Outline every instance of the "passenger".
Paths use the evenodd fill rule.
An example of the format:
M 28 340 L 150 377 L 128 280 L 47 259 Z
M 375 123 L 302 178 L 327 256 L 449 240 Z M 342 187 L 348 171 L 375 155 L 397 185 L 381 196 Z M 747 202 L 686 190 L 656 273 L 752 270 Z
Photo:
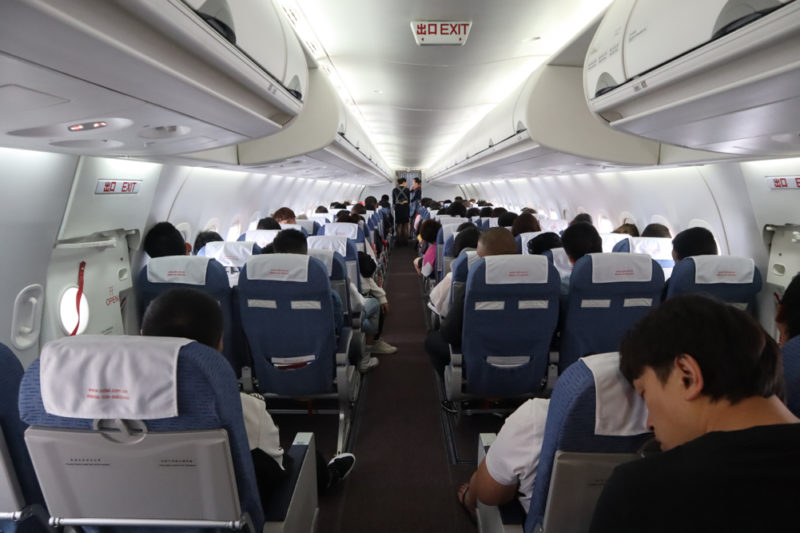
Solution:
M 278 221 L 271 217 L 264 217 L 258 221 L 257 226 L 257 230 L 281 230 L 281 225 Z
M 185 241 L 181 233 L 171 223 L 164 221 L 156 224 L 149 230 L 145 236 L 143 243 L 143 248 L 150 258 L 179 255 L 187 255 L 191 254 L 192 247 L 189 243 Z
M 498 218 L 498 226 L 501 227 L 507 228 L 510 230 L 518 216 L 516 213 L 511 212 L 507 212 L 502 214 Z
M 499 218 L 502 214 L 507 212 L 506 208 L 500 207 L 496 207 L 492 209 L 490 218 Z
M 526 213 L 534 215 L 537 214 L 537 210 L 529 207 L 525 207 L 521 209 L 521 214 L 525 214 Z
M 189 288 L 176 288 L 163 293 L 150 303 L 145 312 L 140 333 L 145 336 L 181 337 L 193 340 L 222 352 L 223 316 L 219 303 L 212 297 L 201 291 Z M 279 430 L 266 408 L 263 395 L 240 393 L 244 424 L 251 453 L 262 506 L 266 509 L 271 499 L 271 494 L 288 478 L 292 457 L 285 454 L 280 444 Z M 316 459 L 318 492 L 330 488 L 348 476 L 355 464 L 355 456 L 350 453 L 344 453 L 336 456 L 327 463 L 318 451 Z
M 492 211 L 493 213 L 492 207 L 488 206 L 485 206 L 480 209 L 480 217 L 483 218 L 491 218 L 492 216 Z
M 579 223 L 586 223 L 593 226 L 593 220 L 590 214 L 584 213 L 580 213 L 575 216 L 569 224 L 570 226 Z
M 404 246 L 408 244 L 409 230 L 409 212 L 410 192 L 406 185 L 407 180 L 401 177 L 397 181 L 397 185 L 392 191 L 392 201 L 394 205 L 395 224 L 397 229 L 397 240 L 398 246 Z
M 363 205 L 359 204 L 355 204 L 351 209 L 350 213 L 352 214 L 350 215 L 356 215 L 361 216 L 366 215 L 367 208 Z
M 797 360 L 798 354 L 797 346 L 800 341 L 800 295 L 800 274 L 796 274 L 788 285 L 777 307 L 775 320 L 779 335 L 778 343 L 783 349 L 783 366 L 786 385 L 786 406 L 797 416 L 800 412 L 800 361 Z
M 463 296 L 458 299 L 454 300 L 447 316 L 443 319 L 439 330 L 430 332 L 426 338 L 425 347 L 435 369 L 439 376 L 443 377 L 444 369 L 450 361 L 450 355 L 449 344 L 460 350 L 462 339 L 464 304 Z M 517 254 L 516 242 L 510 231 L 504 228 L 490 228 L 480 234 L 477 247 L 477 254 L 480 258 L 489 256 Z
M 511 231 L 513 236 L 517 236 L 523 233 L 536 232 L 542 231 L 538 220 L 532 213 L 524 213 L 516 217 L 511 226 Z
M 621 225 L 613 230 L 612 233 L 621 234 L 625 234 L 629 235 L 633 237 L 639 237 L 640 235 L 638 228 L 635 224 L 626 222 Z
M 602 239 L 596 229 L 591 224 L 580 222 L 576 223 L 570 223 L 571 225 L 565 229 L 561 237 L 564 250 L 567 255 L 569 262 L 573 265 L 586 254 L 602 252 Z M 561 294 L 564 295 L 568 294 L 570 274 L 568 273 L 561 277 Z
M 287 207 L 282 207 L 273 213 L 272 217 L 280 224 L 296 224 L 296 216 L 293 210 Z
M 480 209 L 476 207 L 470 207 L 467 211 L 466 216 L 469 218 L 475 217 L 479 217 L 480 215 Z
M 668 228 L 664 225 L 656 223 L 652 223 L 647 225 L 642 232 L 641 236 L 644 237 L 671 238 L 671 234 Z
M 777 397 L 782 387 L 780 352 L 776 344 L 749 314 L 708 297 L 687 294 L 662 303 L 627 334 L 621 345 L 620 370 L 642 396 L 649 412 L 647 420 L 664 452 L 616 467 L 598 500 L 590 530 L 594 533 L 658 532 L 759 531 L 796 531 L 800 518 L 797 502 L 800 498 L 800 422 Z
M 398 348 L 380 339 L 385 319 L 389 312 L 389 305 L 386 293 L 373 278 L 377 268 L 376 262 L 366 253 L 358 252 L 359 269 L 362 280 L 362 295 L 364 299 L 362 307 L 362 330 L 365 334 L 366 347 L 370 355 L 391 354 L 396 353 Z M 377 358 L 370 358 L 364 365 L 377 366 L 378 362 Z
M 418 257 L 413 260 L 413 265 L 418 274 L 426 278 L 431 277 L 435 273 L 437 253 L 437 236 L 441 226 L 439 222 L 433 219 L 428 219 L 421 224 L 418 238 L 420 242 L 421 246 L 425 248 L 422 256 Z
M 452 284 L 452 271 L 449 271 L 444 277 L 431 291 L 429 297 L 432 305 L 439 316 L 443 317 L 448 314 L 450 305 L 450 295 Z M 458 227 L 458 232 L 455 236 L 451 255 L 455 259 L 465 250 L 476 249 L 480 235 L 479 231 L 475 225 L 470 223 L 465 223 Z
M 462 202 L 453 202 L 448 209 L 448 213 L 450 216 L 457 217 L 465 218 L 467 215 L 467 209 Z
M 528 241 L 527 245 L 529 254 L 534 255 L 541 255 L 544 251 L 562 247 L 563 245 L 561 238 L 555 232 L 547 232 L 539 235 Z
M 193 251 L 195 255 L 209 242 L 225 241 L 217 232 L 211 231 L 205 231 L 199 233 L 196 238 L 194 244 Z
M 718 255 L 718 249 L 712 233 L 708 230 L 702 227 L 693 227 L 678 233 L 672 241 L 673 247 L 672 257 L 676 263 L 685 258 L 700 255 Z
M 328 213 L 328 209 L 324 206 L 320 205 L 315 209 L 315 213 L 319 214 L 323 214 Z

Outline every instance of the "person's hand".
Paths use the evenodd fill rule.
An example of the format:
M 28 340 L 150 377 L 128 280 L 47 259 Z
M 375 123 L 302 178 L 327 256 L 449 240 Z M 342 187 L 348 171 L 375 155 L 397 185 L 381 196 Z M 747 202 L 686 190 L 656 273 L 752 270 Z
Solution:
M 422 275 L 420 264 L 421 260 L 421 258 L 416 258 L 412 263 L 416 271 L 419 275 Z
M 387 316 L 389 313 L 389 306 L 388 301 L 387 303 L 383 303 L 380 305 L 381 311 L 384 316 Z

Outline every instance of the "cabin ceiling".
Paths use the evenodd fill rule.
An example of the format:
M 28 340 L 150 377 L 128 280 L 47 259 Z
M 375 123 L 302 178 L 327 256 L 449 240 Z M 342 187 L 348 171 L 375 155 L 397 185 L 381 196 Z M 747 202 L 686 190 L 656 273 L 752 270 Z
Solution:
M 281 0 L 282 4 L 304 18 L 321 49 L 312 54 L 321 66 L 333 72 L 332 78 L 343 99 L 360 119 L 377 149 L 390 166 L 397 169 L 427 169 L 481 118 L 609 4 L 611 0 L 439 0 L 435 1 L 407 0 L 368 1 L 364 0 Z M 446 21 L 473 21 L 465 46 L 416 46 L 411 30 L 411 20 Z

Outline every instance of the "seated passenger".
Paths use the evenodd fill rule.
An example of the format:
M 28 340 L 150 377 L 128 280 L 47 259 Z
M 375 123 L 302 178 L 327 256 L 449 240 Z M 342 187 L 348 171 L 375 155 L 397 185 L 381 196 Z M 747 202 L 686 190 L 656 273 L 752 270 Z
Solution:
M 145 236 L 143 243 L 143 248 L 150 258 L 154 258 L 178 255 L 187 255 L 191 254 L 192 248 L 190 244 L 185 241 L 181 233 L 171 223 L 164 221 L 156 224 L 149 230 Z
M 671 238 L 671 234 L 668 228 L 664 225 L 656 223 L 652 223 L 647 225 L 644 229 L 641 234 L 642 238 L 643 237 Z
M 479 215 L 482 219 L 485 218 L 490 218 L 492 215 L 492 211 L 493 213 L 492 207 L 488 206 L 485 206 L 480 209 Z
M 293 210 L 287 207 L 282 207 L 273 213 L 272 217 L 280 224 L 296 224 L 296 216 Z
M 439 331 L 430 331 L 426 338 L 425 347 L 435 369 L 441 378 L 443 376 L 445 367 L 450 362 L 450 352 L 449 345 L 453 345 L 457 349 L 461 348 L 464 308 L 464 300 L 462 296 L 457 301 L 453 301 L 447 316 L 443 319 Z M 489 229 L 481 233 L 477 245 L 477 256 L 484 257 L 498 255 L 510 255 L 517 254 L 516 240 L 508 229 L 498 227 Z
M 278 221 L 271 217 L 264 217 L 258 221 L 257 226 L 257 230 L 280 230 L 281 226 Z
M 593 226 L 593 220 L 590 214 L 584 213 L 579 213 L 570 221 L 569 225 L 571 226 L 575 224 L 581 223 L 585 223 Z
M 779 339 L 778 343 L 783 349 L 783 367 L 786 384 L 786 405 L 795 414 L 800 413 L 800 360 L 798 360 L 800 336 L 800 274 L 796 274 L 788 285 L 777 307 L 775 318 L 776 325 L 779 333 Z
M 420 226 L 418 238 L 421 245 L 420 249 L 424 252 L 423 256 L 413 259 L 413 265 L 418 274 L 425 278 L 430 277 L 434 274 L 436 265 L 437 251 L 437 234 L 442 225 L 434 219 L 427 219 Z
M 590 224 L 582 222 L 570 223 L 570 226 L 565 229 L 561 237 L 564 250 L 572 266 L 581 258 L 585 255 L 591 253 L 602 253 L 602 239 L 596 229 Z M 570 274 L 562 275 L 561 284 L 561 291 L 562 295 L 568 295 Z
M 503 214 L 507 212 L 506 208 L 500 207 L 496 207 L 491 210 L 491 217 L 489 218 L 498 218 Z
M 320 205 L 315 209 L 315 213 L 322 214 L 328 213 L 328 209 L 324 206 Z
M 779 348 L 749 314 L 707 297 L 686 294 L 663 302 L 628 333 L 621 346 L 620 370 L 643 398 L 649 412 L 647 422 L 665 452 L 618 466 L 605 485 L 594 512 L 591 532 L 625 532 L 796 531 L 800 518 L 797 502 L 800 498 L 800 422 L 777 397 L 782 385 Z
M 217 232 L 211 231 L 205 231 L 199 233 L 196 238 L 194 243 L 193 252 L 195 255 L 209 242 L 225 241 Z
M 444 277 L 431 291 L 429 297 L 431 303 L 437 313 L 442 317 L 448 314 L 450 306 L 450 295 L 452 284 L 452 271 L 449 271 Z M 466 249 L 476 249 L 478 244 L 480 233 L 476 226 L 470 223 L 465 223 L 459 226 L 459 230 L 454 239 L 452 253 L 454 259 L 458 257 L 461 252 Z
M 498 217 L 498 226 L 501 227 L 508 228 L 510 231 L 518 216 L 516 213 L 510 212 L 505 212 Z
M 398 352 L 396 347 L 379 338 L 382 332 L 385 319 L 389 312 L 389 305 L 386 293 L 377 283 L 373 277 L 377 269 L 375 261 L 367 254 L 363 252 L 358 252 L 359 271 L 361 275 L 363 296 L 364 301 L 362 307 L 362 328 L 366 337 L 366 347 L 370 355 L 391 354 Z M 378 362 L 377 358 L 371 358 L 367 364 L 377 367 Z
M 219 305 L 211 296 L 192 288 L 175 288 L 162 294 L 150 303 L 146 310 L 142 321 L 141 334 L 145 336 L 182 337 L 196 341 L 222 352 L 223 315 Z M 263 396 L 256 394 L 240 393 L 245 428 L 253 462 L 262 505 L 266 508 L 270 499 L 270 494 L 288 477 L 287 462 L 292 459 L 285 455 L 280 444 L 279 431 L 268 411 Z M 350 473 L 355 463 L 355 456 L 350 453 L 339 454 L 326 463 L 318 451 L 317 456 L 317 475 L 318 491 L 332 487 Z
M 555 232 L 547 232 L 536 236 L 528 242 L 528 253 L 532 255 L 541 255 L 544 251 L 562 247 L 563 245 L 561 238 Z
M 448 209 L 448 213 L 450 216 L 457 217 L 465 218 L 467 215 L 467 208 L 463 203 L 459 201 L 454 201 L 456 202 L 452 203 Z
M 621 225 L 613 230 L 612 229 L 612 233 L 619 234 L 625 234 L 629 235 L 633 237 L 639 237 L 640 235 L 638 228 L 635 224 L 626 222 Z
M 678 233 L 672 241 L 673 247 L 672 255 L 673 259 L 676 264 L 683 259 L 700 255 L 718 255 L 718 248 L 713 235 L 710 231 L 702 227 L 692 227 Z M 661 299 L 665 301 L 669 286 L 669 280 L 666 280 Z
M 523 213 L 515 218 L 511 226 L 512 235 L 515 237 L 523 233 L 536 232 L 542 231 L 538 220 L 532 213 Z

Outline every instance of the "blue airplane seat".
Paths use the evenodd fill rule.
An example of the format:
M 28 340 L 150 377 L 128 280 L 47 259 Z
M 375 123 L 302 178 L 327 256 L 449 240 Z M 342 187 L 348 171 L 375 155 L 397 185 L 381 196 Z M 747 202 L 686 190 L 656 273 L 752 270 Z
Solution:
M 664 282 L 663 272 L 657 262 L 645 254 L 596 253 L 587 255 L 576 261 L 569 280 L 569 287 L 561 330 L 561 346 L 559 356 L 559 371 L 562 372 L 581 357 L 592 354 L 616 351 L 623 336 L 640 318 L 660 303 Z
M 528 232 L 522 233 L 516 236 L 515 240 L 517 244 L 518 252 L 523 255 L 529 255 L 528 246 L 528 242 L 537 236 L 545 232 L 537 231 L 539 232 Z
M 281 223 L 281 230 L 288 229 L 294 229 L 300 231 L 307 237 L 309 234 L 305 227 L 301 224 L 297 223 L 292 224 L 286 223 Z
M 785 343 L 781 349 L 782 353 L 784 377 L 786 392 L 786 404 L 790 411 L 796 416 L 800 416 L 800 336 L 796 336 Z
M 458 399 L 461 392 L 474 396 L 489 397 L 510 397 L 539 394 L 544 388 L 549 358 L 549 346 L 558 321 L 558 306 L 560 279 L 554 267 L 542 256 L 525 256 L 513 254 L 481 258 L 469 269 L 465 294 L 461 357 L 454 353 L 450 364 L 445 370 L 445 382 L 449 399 Z
M 324 235 L 318 235 L 307 239 L 308 249 L 325 249 L 335 251 L 343 257 L 346 264 L 348 281 L 354 283 L 360 292 L 361 290 L 361 279 L 358 261 L 358 256 L 355 241 L 351 240 L 344 236 Z
M 573 270 L 573 266 L 563 247 L 559 247 L 546 250 L 541 254 L 545 257 L 553 264 L 561 277 L 569 276 Z
M 236 241 L 242 241 L 255 242 L 261 249 L 272 243 L 275 237 L 281 230 L 249 230 L 240 235 Z
M 345 314 L 349 317 L 351 308 L 350 299 L 350 293 L 348 285 L 347 265 L 344 259 L 340 253 L 328 249 L 312 248 L 308 248 L 308 255 L 319 259 L 325 266 L 328 272 L 331 288 L 339 294 L 344 307 Z
M 154 337 L 85 335 L 59 339 L 44 346 L 41 356 L 25 372 L 20 389 L 19 404 L 22 420 L 31 426 L 26 433 L 26 440 L 35 464 L 41 462 L 37 472 L 53 516 L 70 517 L 70 507 L 79 506 L 77 518 L 115 518 L 115 513 L 127 513 L 131 510 L 110 510 L 97 493 L 83 501 L 77 500 L 86 488 L 63 490 L 62 484 L 69 473 L 50 479 L 52 462 L 49 455 L 62 449 L 63 443 L 44 447 L 37 458 L 34 429 L 76 430 L 65 433 L 106 442 L 110 438 L 94 424 L 100 419 L 123 419 L 140 423 L 146 427 L 145 438 L 121 444 L 131 451 L 120 456 L 137 457 L 142 453 L 156 457 L 149 459 L 157 465 L 165 454 L 148 448 L 148 436 L 176 432 L 191 432 L 220 429 L 225 431 L 241 509 L 237 513 L 247 513 L 258 532 L 263 527 L 265 519 L 261 504 L 245 428 L 236 378 L 230 366 L 218 352 L 202 344 L 185 339 Z M 172 508 L 175 492 L 147 499 L 131 494 L 127 483 L 120 483 L 118 478 L 96 470 L 99 481 L 87 483 L 95 493 L 111 492 L 112 507 L 126 507 L 126 500 L 132 501 L 137 513 L 147 513 L 150 506 L 162 507 L 159 519 L 165 519 L 163 507 Z M 82 402 L 76 400 L 87 395 L 84 389 L 94 383 L 118 384 L 120 394 L 131 395 L 135 411 L 145 410 L 150 413 L 139 415 L 131 414 L 128 403 L 111 404 L 98 397 Z M 196 501 L 182 504 L 199 514 L 185 518 L 208 519 L 215 501 L 203 500 L 202 506 Z M 139 397 L 135 397 L 141 388 L 127 385 L 153 381 L 155 386 Z M 208 456 L 194 458 L 197 468 L 211 467 Z M 151 490 L 157 493 L 164 479 L 161 474 Z M 91 449 L 86 449 L 81 457 L 93 457 Z M 177 401 L 177 412 L 171 410 L 173 401 Z M 78 416 L 66 416 L 65 412 L 75 412 Z M 127 531 L 124 526 L 111 531 Z M 76 379 L 63 379 L 73 373 Z M 102 479 L 109 480 L 107 486 L 102 485 Z M 164 377 L 174 375 L 174 382 Z M 135 518 L 125 514 L 119 518 Z M 160 388 L 160 395 L 152 393 Z
M 305 232 L 307 236 L 311 236 L 316 235 L 319 230 L 321 226 L 317 221 L 310 219 L 307 220 L 301 219 L 296 220 L 297 225 L 301 226 Z M 282 227 L 283 230 L 283 224 Z
M 326 224 L 322 227 L 319 235 L 332 236 L 343 236 L 355 242 L 357 251 L 365 252 L 365 237 L 363 229 L 357 223 L 335 222 Z
M 685 258 L 675 265 L 668 286 L 666 298 L 688 293 L 704 293 L 710 295 L 744 310 L 754 312 L 756 296 L 762 287 L 762 277 L 752 258 L 732 256 L 703 255 Z
M 240 272 L 246 261 L 247 257 L 261 253 L 261 249 L 256 242 L 236 241 L 216 241 L 208 243 L 199 250 L 196 255 L 202 257 L 210 257 L 214 259 L 225 267 L 228 277 L 230 286 L 234 287 L 237 285 Z
M 674 265 L 674 261 L 672 255 L 672 239 L 668 238 L 654 237 L 627 237 L 617 242 L 614 246 L 613 252 L 629 252 L 649 255 L 652 259 L 656 260 L 662 268 L 666 279 L 670 277 Z
M 455 258 L 451 266 L 452 274 L 452 278 L 450 296 L 450 304 L 456 299 L 459 292 L 463 294 L 466 289 L 466 283 L 469 270 L 479 258 L 476 250 L 463 250 L 456 259 Z
M 626 237 L 616 242 L 613 246 L 612 253 L 631 253 L 631 237 Z

